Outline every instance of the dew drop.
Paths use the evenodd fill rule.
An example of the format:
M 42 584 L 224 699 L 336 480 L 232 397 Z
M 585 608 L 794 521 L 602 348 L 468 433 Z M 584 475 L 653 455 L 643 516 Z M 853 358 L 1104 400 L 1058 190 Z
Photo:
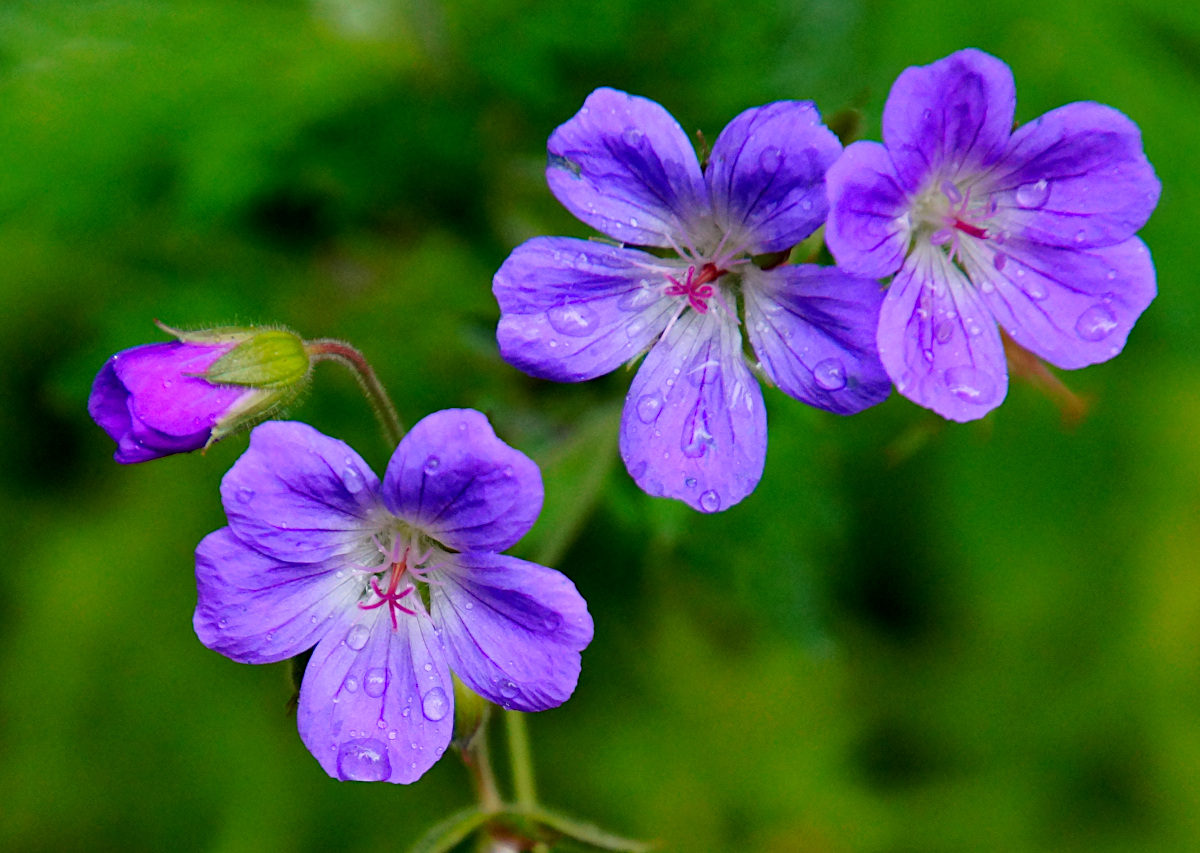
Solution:
M 173 382 L 168 379 L 164 379 L 162 384 L 165 389 L 172 388 Z
M 846 386 L 847 379 L 844 365 L 839 358 L 832 357 L 821 360 L 814 366 L 813 371 L 815 382 L 823 389 L 830 391 L 840 390 Z
M 626 292 L 617 302 L 618 309 L 625 311 L 638 311 L 647 306 L 657 298 L 656 294 L 650 287 L 649 282 L 643 280 L 637 289 Z
M 956 366 L 945 371 L 944 380 L 951 393 L 956 397 L 965 402 L 977 405 L 984 405 L 989 403 L 994 399 L 996 392 L 995 382 L 988 374 L 970 366 Z
M 1044 178 L 1035 182 L 1022 185 L 1016 191 L 1016 201 L 1019 206 L 1026 209 L 1039 209 L 1047 202 L 1050 192 L 1050 182 Z
M 630 218 L 629 223 L 631 227 L 637 227 L 638 223 L 637 219 L 635 218 Z
M 408 717 L 411 709 L 407 707 L 405 707 L 402 711 L 402 717 Z
M 376 667 L 368 670 L 365 676 L 364 685 L 364 690 L 367 695 L 376 698 L 380 697 L 385 691 L 388 678 L 387 672 L 384 668 Z
M 811 210 L 813 205 L 811 200 L 807 198 L 803 198 L 800 203 L 801 210 L 807 211 Z
M 370 633 L 369 628 L 365 625 L 360 623 L 354 625 L 347 633 L 345 641 L 346 645 L 353 650 L 361 650 L 366 644 Z
M 685 486 L 689 488 L 695 488 L 697 482 L 695 478 L 689 477 L 685 479 Z
M 1081 243 L 1085 240 L 1087 235 L 1085 229 L 1081 229 L 1076 232 L 1074 239 L 1076 243 Z
M 356 693 L 359 686 L 358 680 L 353 676 L 348 676 L 343 683 L 345 690 L 349 693 Z
M 343 743 L 339 750 L 337 760 L 338 775 L 344 780 L 355 781 L 384 781 L 392 775 L 386 744 L 376 738 L 360 738 Z
M 449 708 L 449 702 L 445 691 L 440 687 L 435 687 L 422 698 L 422 711 L 425 717 L 431 721 L 436 722 L 441 720 L 447 715 Z
M 643 137 L 642 131 L 638 128 L 631 126 L 625 128 L 622 135 L 625 142 L 631 146 L 637 146 L 641 141 Z
M 381 719 L 377 721 L 377 728 L 382 729 L 386 728 L 386 722 L 382 719 Z
M 388 732 L 388 740 L 395 740 L 397 736 L 397 730 L 393 730 Z
M 426 663 L 423 668 L 425 672 L 429 672 L 433 669 L 431 663 Z
M 1110 335 L 1118 326 L 1117 318 L 1111 309 L 1104 305 L 1098 304 L 1085 310 L 1079 317 L 1075 325 L 1076 332 L 1083 339 L 1090 342 L 1096 342 L 1104 339 Z
M 348 463 L 346 468 L 342 471 L 342 480 L 347 490 L 352 494 L 358 494 L 365 488 L 365 482 L 363 476 L 359 470 L 351 464 Z
M 779 168 L 783 160 L 783 155 L 779 148 L 772 146 L 764 149 L 760 155 L 759 162 L 763 170 L 769 173 L 775 173 Z
M 953 337 L 955 324 L 948 320 L 942 320 L 935 325 L 935 338 L 939 344 L 946 344 Z
M 597 313 L 590 307 L 584 303 L 573 304 L 569 303 L 552 307 L 547 314 L 550 325 L 557 331 L 565 335 L 577 337 L 589 335 L 596 329 L 599 319 Z
M 703 493 L 700 498 L 700 504 L 703 511 L 710 513 L 716 512 L 720 509 L 721 503 L 720 498 L 716 491 L 712 490 L 708 490 Z
M 1007 257 L 1004 253 L 996 252 L 993 258 L 993 265 L 997 271 L 1003 271 L 1004 268 L 1007 262 Z
M 239 503 L 245 504 L 250 502 L 255 497 L 255 491 L 247 487 L 240 487 L 236 492 L 236 498 Z
M 656 391 L 641 396 L 636 403 L 636 412 L 639 419 L 644 423 L 649 424 L 654 422 L 660 413 L 663 401 L 660 393 Z
M 431 456 L 426 459 L 424 466 L 425 473 L 432 473 L 438 469 L 440 465 L 440 459 L 436 456 Z

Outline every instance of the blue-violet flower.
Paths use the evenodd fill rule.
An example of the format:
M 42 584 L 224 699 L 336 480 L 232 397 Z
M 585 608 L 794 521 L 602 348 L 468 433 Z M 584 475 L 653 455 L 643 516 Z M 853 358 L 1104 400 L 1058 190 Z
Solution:
M 494 277 L 494 291 L 502 311 L 497 335 L 503 358 L 528 374 L 558 381 L 582 381 L 607 373 L 649 349 L 626 398 L 620 436 L 621 455 L 634 481 L 649 494 L 680 499 L 705 513 L 727 509 L 752 492 L 761 477 L 766 453 L 766 419 L 761 391 L 745 359 L 738 311 L 740 294 L 748 337 L 765 374 L 786 393 L 813 406 L 843 414 L 855 413 L 886 398 L 891 386 L 879 362 L 874 337 L 882 295 L 878 282 L 809 264 L 763 270 L 750 257 L 788 250 L 822 225 L 826 215 L 825 172 L 842 150 L 811 102 L 777 102 L 742 112 L 720 133 L 703 171 L 687 135 L 663 107 L 652 101 L 603 87 L 590 94 L 581 110 L 549 137 L 547 179 L 554 195 L 579 219 L 625 245 L 566 238 L 535 238 L 517 247 Z M 666 258 L 637 247 L 674 250 L 678 258 Z
M 195 555 L 199 598 L 193 625 L 207 647 L 243 663 L 271 663 L 314 649 L 302 681 L 297 716 L 302 741 L 331 776 L 344 780 L 414 782 L 437 760 L 451 740 L 454 721 L 452 671 L 475 692 L 507 708 L 533 712 L 559 705 L 573 693 L 580 670 L 580 653 L 592 639 L 593 625 L 585 603 L 570 580 L 555 570 L 498 553 L 516 543 L 540 513 L 543 495 L 540 471 L 528 457 L 498 440 L 484 415 L 472 410 L 444 410 L 426 417 L 407 434 L 393 454 L 382 483 L 352 448 L 300 422 L 271 421 L 254 429 L 249 448 L 223 478 L 221 490 L 229 525 L 205 537 Z
M 1014 131 L 1015 89 L 1011 69 L 999 59 L 969 48 L 927 66 L 906 68 L 892 88 L 883 113 L 883 143 L 859 142 L 849 146 L 827 175 L 831 208 L 826 240 L 839 265 L 848 272 L 880 278 L 895 274 L 884 300 L 878 332 L 879 353 L 899 392 L 949 419 L 964 421 L 979 418 L 1002 402 L 1007 392 L 1007 368 L 998 325 L 1019 345 L 1060 368 L 1076 368 L 1107 360 L 1121 352 L 1132 325 L 1156 295 L 1155 272 L 1147 247 L 1135 235 L 1156 207 L 1161 186 L 1144 154 L 1138 126 L 1112 107 L 1086 102 L 1067 104 Z

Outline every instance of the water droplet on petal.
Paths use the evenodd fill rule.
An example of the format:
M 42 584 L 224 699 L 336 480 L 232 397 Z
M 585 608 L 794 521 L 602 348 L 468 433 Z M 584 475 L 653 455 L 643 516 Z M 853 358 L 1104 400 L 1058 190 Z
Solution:
M 501 680 L 498 685 L 498 689 L 502 697 L 509 699 L 515 698 L 518 694 L 519 690 L 516 684 L 509 680 Z
M 695 478 L 689 477 L 685 479 L 685 486 L 689 488 L 695 488 L 697 482 Z
M 637 227 L 638 223 L 637 219 L 635 218 L 630 218 L 629 223 L 631 227 Z
M 636 404 L 636 412 L 639 419 L 644 423 L 649 424 L 655 421 L 661 410 L 663 400 L 660 392 L 652 392 L 643 395 L 639 398 Z
M 362 491 L 365 486 L 365 482 L 363 476 L 359 470 L 351 464 L 348 463 L 346 468 L 342 471 L 342 480 L 347 490 L 352 494 L 357 494 Z
M 438 469 L 440 465 L 440 459 L 436 456 L 431 456 L 426 459 L 424 466 L 425 473 L 432 473 Z
M 432 670 L 432 665 L 431 663 L 428 663 L 424 664 L 424 671 L 429 672 Z
M 547 313 L 550 325 L 557 331 L 565 335 L 579 337 L 591 334 L 596 328 L 599 322 L 599 318 L 596 312 L 585 303 L 573 304 L 569 303 L 552 307 Z
M 343 683 L 345 690 L 350 693 L 354 693 L 357 692 L 359 685 L 358 679 L 353 676 L 348 676 Z
M 938 343 L 945 344 L 953 337 L 955 324 L 948 320 L 942 320 L 936 324 L 934 336 Z
M 996 252 L 993 258 L 993 265 L 997 271 L 1003 271 L 1004 268 L 1007 262 L 1007 257 L 1004 253 Z
M 983 405 L 989 403 L 994 399 L 996 392 L 995 382 L 990 375 L 970 366 L 956 366 L 945 371 L 944 380 L 951 393 L 959 399 L 972 404 Z
M 356 781 L 384 781 L 392 775 L 386 744 L 376 738 L 361 738 L 344 742 L 338 751 L 337 764 L 338 774 L 343 780 Z
M 716 491 L 712 490 L 708 490 L 703 493 L 700 498 L 700 503 L 703 511 L 711 513 L 719 510 L 721 506 L 720 498 Z
M 370 629 L 365 625 L 360 623 L 354 625 L 347 633 L 345 641 L 346 645 L 353 650 L 360 650 L 365 646 L 370 634 Z
M 652 289 L 647 281 L 642 281 L 637 289 L 630 290 L 621 296 L 617 303 L 618 310 L 626 311 L 638 311 L 655 301 L 658 297 L 657 293 Z
M 631 126 L 625 128 L 622 135 L 625 142 L 631 146 L 637 146 L 641 141 L 643 137 L 642 131 L 636 127 Z
M 1111 309 L 1104 305 L 1098 304 L 1085 310 L 1079 317 L 1075 325 L 1076 332 L 1083 339 L 1090 342 L 1097 342 L 1109 336 L 1118 326 L 1117 318 Z
M 396 730 L 388 731 L 388 740 L 395 740 L 397 736 Z
M 817 385 L 826 390 L 831 391 L 839 390 L 845 387 L 847 383 L 845 368 L 841 360 L 835 357 L 820 360 L 813 368 L 814 379 Z
M 422 698 L 422 711 L 425 717 L 434 722 L 442 720 L 447 714 L 449 710 L 449 702 L 445 691 L 440 687 L 435 687 Z
M 386 669 L 380 667 L 376 667 L 368 670 L 365 676 L 364 685 L 364 690 L 367 695 L 376 698 L 380 697 L 385 691 L 387 683 L 388 677 Z
M 1015 195 L 1017 203 L 1020 207 L 1027 209 L 1035 209 L 1040 208 L 1047 202 L 1050 192 L 1050 182 L 1044 178 L 1035 182 L 1022 185 L 1016 191 Z
M 1076 243 L 1081 243 L 1085 240 L 1087 235 L 1085 229 L 1080 229 L 1075 235 L 1074 239 Z
M 236 498 L 238 502 L 245 504 L 250 502 L 255 497 L 255 491 L 246 487 L 239 487 L 236 492 Z
M 779 168 L 783 160 L 783 155 L 779 148 L 772 146 L 764 149 L 760 155 L 759 162 L 763 170 L 769 173 L 775 173 Z

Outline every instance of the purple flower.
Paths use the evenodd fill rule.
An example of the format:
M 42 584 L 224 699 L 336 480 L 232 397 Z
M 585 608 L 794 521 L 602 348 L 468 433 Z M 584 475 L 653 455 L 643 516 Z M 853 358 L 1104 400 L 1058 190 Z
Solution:
M 113 456 L 117 462 L 127 464 L 147 461 L 172 454 L 192 451 L 208 445 L 215 428 L 228 416 L 246 408 L 265 393 L 261 390 L 239 385 L 216 385 L 201 377 L 211 365 L 236 346 L 238 342 L 208 343 L 175 341 L 142 345 L 122 351 L 109 359 L 94 380 L 88 406 L 89 414 L 119 446 Z
M 825 173 L 842 148 L 810 102 L 777 102 L 742 112 L 719 135 L 703 171 L 685 132 L 658 103 L 609 89 L 593 91 L 580 111 L 550 136 L 547 178 L 554 195 L 582 221 L 626 245 L 619 246 L 569 238 L 535 238 L 516 248 L 495 276 L 494 291 L 502 312 L 497 336 L 503 358 L 529 374 L 559 381 L 582 381 L 608 373 L 649 349 L 626 398 L 620 437 L 621 454 L 632 477 L 649 494 L 677 498 L 706 513 L 728 508 L 748 496 L 761 478 L 766 452 L 766 421 L 762 394 L 745 360 L 738 310 L 739 294 L 750 341 L 764 373 L 786 393 L 811 405 L 842 414 L 857 412 L 884 399 L 891 389 L 875 349 L 874 334 L 882 295 L 878 282 L 811 265 L 758 269 L 749 256 L 786 251 L 817 229 L 826 218 Z M 678 258 L 664 258 L 630 245 L 674 250 Z
M 1010 68 L 997 58 L 969 48 L 929 65 L 905 69 L 893 86 L 883 113 L 883 144 L 862 141 L 849 146 L 827 175 L 832 208 L 825 238 L 839 265 L 850 272 L 879 278 L 896 273 L 884 300 L 878 332 L 879 352 L 889 375 L 904 396 L 953 420 L 977 419 L 1001 403 L 1007 391 L 1007 371 L 998 323 L 1016 343 L 1058 367 L 1076 368 L 1107 360 L 1121 352 L 1132 325 L 1156 295 L 1155 273 L 1147 247 L 1135 235 L 1155 209 L 1161 186 L 1143 152 L 1139 129 L 1125 115 L 1105 105 L 1083 102 L 1063 106 L 1014 131 L 1015 89 Z
M 536 520 L 544 497 L 539 469 L 529 458 L 498 440 L 484 415 L 472 410 L 445 410 L 426 417 L 403 439 L 391 459 L 382 483 L 351 447 L 298 422 L 269 422 L 254 429 L 249 448 L 222 480 L 222 499 L 230 524 L 206 537 L 195 552 L 199 599 L 193 624 L 203 644 L 241 663 L 272 663 L 314 647 L 299 694 L 298 727 L 303 741 L 329 775 L 345 780 L 414 782 L 438 759 L 451 739 L 454 715 L 451 670 L 476 693 L 507 708 L 532 711 L 558 706 L 573 693 L 580 670 L 580 653 L 592 639 L 592 619 L 574 585 L 558 571 L 497 553 L 515 544 Z

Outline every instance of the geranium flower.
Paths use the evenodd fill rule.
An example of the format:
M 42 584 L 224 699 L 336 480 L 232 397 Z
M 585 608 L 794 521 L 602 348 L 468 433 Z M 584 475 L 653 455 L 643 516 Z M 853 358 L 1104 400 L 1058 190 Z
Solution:
M 827 176 L 832 207 L 825 239 L 839 265 L 849 272 L 881 278 L 895 273 L 881 311 L 877 342 L 883 363 L 901 394 L 957 422 L 979 418 L 1001 403 L 1007 392 L 1007 369 L 998 324 L 1017 344 L 1060 368 L 1077 368 L 1107 360 L 1121 352 L 1132 325 L 1156 295 L 1155 272 L 1147 247 L 1135 236 L 1157 205 L 1161 186 L 1144 154 L 1138 127 L 1116 109 L 1087 101 L 1063 106 L 1014 131 L 1015 87 L 1008 65 L 981 51 L 968 48 L 927 66 L 907 68 L 894 83 L 883 113 L 883 143 L 859 142 L 849 146 Z
M 445 410 L 426 417 L 400 442 L 381 482 L 351 447 L 299 422 L 269 422 L 254 429 L 249 448 L 222 480 L 222 499 L 230 524 L 205 538 L 195 552 L 199 599 L 193 623 L 203 644 L 241 663 L 270 663 L 292 657 L 316 646 L 303 677 L 297 716 L 302 741 L 331 776 L 344 780 L 413 782 L 433 764 L 450 742 L 453 726 L 452 670 L 473 691 L 507 708 L 532 711 L 558 706 L 573 693 L 580 670 L 580 652 L 591 640 L 593 628 L 585 603 L 569 580 L 556 570 L 497 553 L 517 542 L 540 513 L 543 495 L 539 469 L 529 458 L 497 439 L 484 415 L 471 410 Z
M 750 256 L 786 251 L 822 225 L 827 209 L 823 176 L 842 148 L 810 102 L 778 102 L 743 112 L 721 132 L 703 171 L 686 134 L 668 113 L 653 101 L 604 88 L 592 92 L 579 112 L 550 136 L 547 178 L 552 192 L 576 217 L 626 246 L 567 238 L 535 238 L 516 248 L 493 279 L 501 316 L 497 335 L 502 357 L 528 374 L 558 381 L 582 381 L 608 373 L 649 349 L 626 398 L 620 437 L 621 454 L 634 481 L 649 494 L 677 498 L 706 513 L 726 509 L 752 492 L 761 477 L 766 453 L 766 419 L 762 395 L 744 356 L 738 296 L 750 341 L 763 372 L 786 393 L 813 406 L 847 415 L 885 399 L 891 388 L 875 352 L 874 335 L 881 295 L 878 282 L 811 265 L 759 269 Z M 673 250 L 678 257 L 665 258 L 636 246 Z

